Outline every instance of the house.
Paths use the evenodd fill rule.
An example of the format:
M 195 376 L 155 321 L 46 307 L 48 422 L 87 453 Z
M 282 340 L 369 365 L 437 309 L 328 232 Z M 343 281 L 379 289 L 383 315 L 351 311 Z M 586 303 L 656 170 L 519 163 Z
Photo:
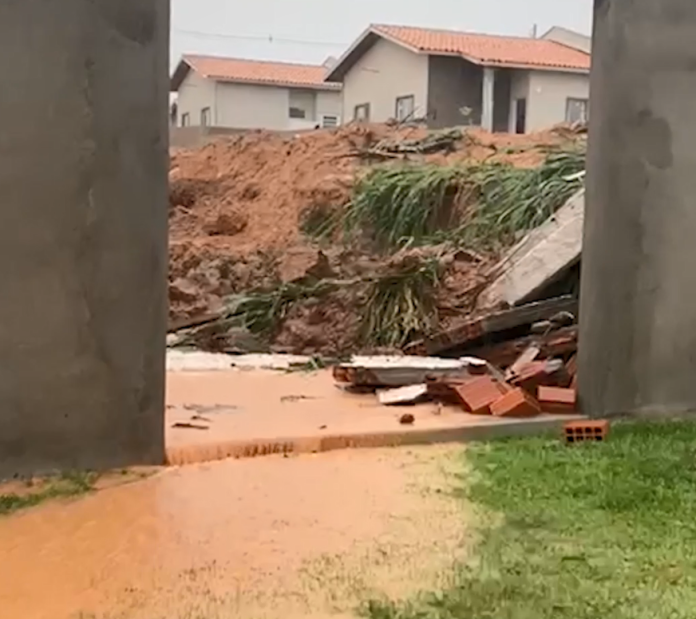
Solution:
M 441 127 L 471 124 L 495 131 L 523 133 L 539 130 L 564 121 L 586 120 L 588 111 L 590 54 L 549 39 L 497 36 L 389 25 L 372 25 L 359 37 L 327 73 L 327 82 L 342 83 L 344 120 L 366 120 L 381 122 L 391 119 L 426 118 L 430 127 Z
M 584 52 L 589 54 L 591 51 L 592 41 L 591 37 L 575 31 L 559 26 L 554 26 L 540 38 L 553 41 Z
M 239 129 L 299 130 L 323 126 L 327 127 L 339 125 L 341 118 L 341 85 L 323 81 L 328 68 L 323 65 L 310 65 L 194 55 L 184 55 L 171 77 L 170 89 L 177 94 L 175 110 L 172 114 L 172 124 L 182 127 L 210 127 Z

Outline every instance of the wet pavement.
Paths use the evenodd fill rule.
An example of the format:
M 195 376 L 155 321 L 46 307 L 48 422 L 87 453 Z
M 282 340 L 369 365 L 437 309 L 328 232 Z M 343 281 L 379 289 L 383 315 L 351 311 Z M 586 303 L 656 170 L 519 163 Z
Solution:
M 435 583 L 465 545 L 461 505 L 444 491 L 448 483 L 441 471 L 442 464 L 461 452 L 450 448 L 428 448 L 334 452 L 329 454 L 224 461 L 161 470 L 148 479 L 108 488 L 71 501 L 56 501 L 0 519 L 0 613 L 1 617 L 28 619 L 188 619 L 350 616 L 357 603 L 374 592 L 409 595 L 417 587 Z

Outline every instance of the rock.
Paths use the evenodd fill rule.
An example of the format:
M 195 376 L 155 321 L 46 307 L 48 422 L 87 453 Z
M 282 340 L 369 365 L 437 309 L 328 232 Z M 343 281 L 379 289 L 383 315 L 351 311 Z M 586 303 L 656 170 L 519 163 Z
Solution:
M 248 221 L 247 217 L 239 211 L 233 210 L 220 211 L 206 219 L 203 225 L 203 229 L 205 233 L 211 236 L 233 236 L 240 233 L 247 227 Z
M 413 414 L 408 413 L 403 415 L 399 418 L 399 423 L 403 425 L 410 425 L 414 424 L 415 420 L 415 418 Z

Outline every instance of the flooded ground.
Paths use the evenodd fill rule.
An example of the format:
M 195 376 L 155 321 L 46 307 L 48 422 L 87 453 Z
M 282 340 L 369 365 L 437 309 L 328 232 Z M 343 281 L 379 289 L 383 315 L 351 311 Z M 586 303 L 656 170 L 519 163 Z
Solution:
M 302 456 L 223 461 L 164 470 L 144 480 L 107 488 L 76 500 L 53 502 L 0 519 L 0 605 L 2 616 L 26 619 L 127 619 L 318 618 L 352 616 L 358 604 L 375 595 L 407 596 L 422 588 L 431 589 L 447 578 L 451 565 L 467 551 L 466 507 L 449 493 L 453 480 L 448 470 L 461 452 L 461 447 L 426 447 L 413 449 L 346 451 Z

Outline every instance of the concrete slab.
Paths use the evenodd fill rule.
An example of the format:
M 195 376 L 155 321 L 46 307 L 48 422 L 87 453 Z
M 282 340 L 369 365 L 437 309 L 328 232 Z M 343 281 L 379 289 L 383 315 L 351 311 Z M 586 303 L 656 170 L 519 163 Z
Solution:
M 579 260 L 581 254 L 584 218 L 585 190 L 582 189 L 569 199 L 567 203 L 542 225 L 531 232 L 505 256 L 497 268 L 500 274 L 484 293 L 481 298 L 484 303 L 492 306 L 504 302 L 512 306 L 528 301 L 541 289 L 554 281 L 556 277 Z
M 502 419 L 469 415 L 456 408 L 433 403 L 397 408 L 380 405 L 377 396 L 371 393 L 348 393 L 336 387 L 329 371 L 310 373 L 285 373 L 263 370 L 201 371 L 169 372 L 167 379 L 167 455 L 169 463 L 178 464 L 283 453 L 312 453 L 348 448 L 378 447 L 478 440 L 501 436 L 532 434 L 560 428 L 565 421 L 583 417 L 543 415 L 532 419 Z M 398 420 L 405 410 L 415 415 L 415 424 L 408 426 L 400 425 Z

